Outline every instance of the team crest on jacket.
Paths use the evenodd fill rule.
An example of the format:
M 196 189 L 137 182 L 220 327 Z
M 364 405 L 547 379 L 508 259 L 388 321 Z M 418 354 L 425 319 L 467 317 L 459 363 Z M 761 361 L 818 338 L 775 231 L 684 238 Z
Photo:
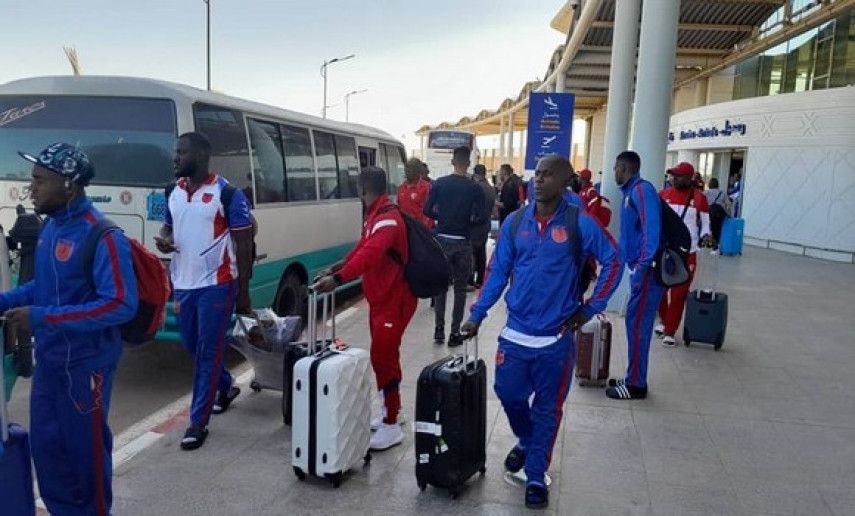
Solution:
M 74 242 L 67 240 L 62 239 L 57 241 L 54 252 L 55 257 L 58 261 L 65 262 L 71 257 L 74 247 Z
M 503 350 L 497 350 L 495 362 L 496 362 L 496 366 L 499 366 L 503 364 L 505 359 L 505 355 Z
M 553 241 L 557 243 L 563 243 L 567 241 L 568 237 L 567 231 L 565 227 L 561 226 L 557 226 L 552 229 L 551 234 Z
M 213 198 L 213 194 L 209 193 L 204 193 L 202 197 L 202 202 L 207 204 L 211 202 Z

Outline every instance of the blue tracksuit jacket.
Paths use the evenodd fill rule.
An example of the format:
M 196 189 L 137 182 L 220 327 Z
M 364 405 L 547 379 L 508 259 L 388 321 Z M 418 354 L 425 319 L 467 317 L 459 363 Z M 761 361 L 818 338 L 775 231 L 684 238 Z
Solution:
M 109 514 L 112 500 L 112 436 L 107 422 L 110 404 L 112 383 L 122 347 L 119 325 L 131 319 L 136 312 L 138 300 L 129 242 L 120 231 L 111 231 L 100 239 L 93 258 L 91 283 L 84 269 L 84 248 L 87 234 L 104 216 L 83 196 L 51 214 L 40 235 L 35 252 L 35 276 L 33 280 L 9 292 L 0 294 L 0 311 L 19 306 L 30 306 L 30 322 L 35 340 L 36 365 L 31 391 L 30 413 L 32 454 L 42 499 L 51 514 L 67 516 Z
M 635 176 L 620 187 L 624 195 L 621 214 L 621 229 L 620 242 L 621 260 L 629 269 L 634 269 L 639 266 L 647 270 L 652 266 L 661 241 L 661 202 L 655 187 L 650 182 Z
M 535 204 L 526 205 L 523 218 L 515 235 L 511 235 L 512 216 L 508 216 L 501 228 L 500 234 L 480 297 L 471 308 L 471 320 L 481 322 L 504 291 L 510 277 L 512 282 L 505 298 L 508 309 L 508 328 L 533 336 L 553 336 L 558 334 L 564 322 L 579 309 L 578 293 L 580 272 L 568 249 L 567 234 L 564 226 L 566 202 L 562 202 L 543 234 L 539 231 L 535 217 Z M 604 266 L 592 296 L 581 308 L 589 318 L 604 310 L 608 299 L 618 285 L 622 268 L 617 257 L 617 246 L 607 232 L 592 218 L 580 210 L 578 218 L 582 256 L 593 256 Z

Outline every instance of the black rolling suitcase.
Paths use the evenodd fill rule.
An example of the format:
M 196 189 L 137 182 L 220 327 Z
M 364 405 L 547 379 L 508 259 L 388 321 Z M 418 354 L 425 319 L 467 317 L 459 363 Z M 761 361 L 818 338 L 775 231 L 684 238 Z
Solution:
M 683 328 L 683 342 L 687 346 L 694 342 L 711 343 L 716 351 L 722 347 L 726 334 L 728 315 L 728 295 L 717 290 L 716 285 L 717 280 L 718 252 L 701 249 L 698 254 L 700 270 L 699 274 L 698 289 L 691 291 L 687 299 Z
M 478 345 L 476 340 L 474 358 L 468 355 L 468 343 L 464 349 L 464 355 L 447 357 L 425 367 L 419 377 L 416 396 L 415 449 L 416 457 L 415 474 L 420 489 L 425 490 L 428 484 L 440 488 L 448 489 L 452 496 L 456 498 L 466 481 L 477 472 L 483 474 L 486 470 L 486 365 L 478 356 Z

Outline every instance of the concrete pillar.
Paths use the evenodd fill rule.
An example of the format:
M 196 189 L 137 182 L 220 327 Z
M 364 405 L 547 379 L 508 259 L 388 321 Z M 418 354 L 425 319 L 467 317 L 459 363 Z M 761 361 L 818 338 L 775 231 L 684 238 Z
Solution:
M 500 115 L 499 144 L 499 155 L 501 160 L 505 160 L 505 117 L 502 115 Z
M 642 164 L 641 175 L 658 188 L 662 186 L 673 85 L 680 0 L 646 0 L 642 11 L 635 101 L 634 106 L 632 139 L 630 147 L 640 155 Z
M 609 228 L 613 235 L 619 235 L 620 219 L 620 203 L 622 195 L 614 179 L 613 168 L 616 156 L 628 148 L 630 116 L 632 109 L 632 93 L 635 74 L 635 65 L 636 47 L 638 42 L 639 18 L 641 11 L 641 0 L 622 0 L 616 3 L 616 7 L 611 56 L 609 87 L 606 109 L 605 143 L 602 148 L 602 159 L 598 162 L 603 172 L 601 193 L 610 200 L 613 210 L 613 214 Z M 593 171 L 598 172 L 593 166 L 594 161 L 592 156 L 587 160 Z M 666 113 L 666 131 L 668 117 Z
M 420 159 L 424 160 L 425 158 L 425 137 L 424 135 L 420 135 Z
M 507 150 L 506 158 L 507 162 L 512 163 L 514 155 L 514 121 L 513 123 L 514 116 L 513 111 L 508 111 L 508 120 L 507 125 L 508 129 L 507 134 L 508 143 L 507 141 L 506 152 Z
M 519 131 L 520 137 L 520 155 L 521 157 L 519 170 L 525 170 L 525 164 L 527 144 L 527 128 Z
M 695 87 L 694 94 L 694 107 L 699 107 L 707 105 L 708 78 L 703 78 L 696 81 L 694 87 Z
M 677 162 L 687 162 L 693 165 L 697 169 L 699 162 L 699 151 L 695 150 L 677 150 Z M 666 169 L 663 167 L 663 171 Z
M 556 78 L 556 82 L 555 91 L 559 93 L 565 92 L 566 87 L 565 89 L 566 72 L 560 70 Z
M 732 152 L 723 152 L 715 154 L 715 168 L 712 176 L 717 178 L 722 189 L 726 191 L 728 183 L 730 167 L 732 156 Z

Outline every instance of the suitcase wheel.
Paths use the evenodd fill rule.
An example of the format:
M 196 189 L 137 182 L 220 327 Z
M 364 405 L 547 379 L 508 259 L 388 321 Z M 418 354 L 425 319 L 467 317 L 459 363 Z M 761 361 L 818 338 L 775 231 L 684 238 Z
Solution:
M 486 464 L 479 469 L 479 472 L 482 476 L 486 474 Z
M 340 472 L 332 474 L 327 474 L 325 475 L 330 482 L 333 488 L 338 488 L 342 485 L 343 474 Z
M 306 478 L 306 473 L 302 471 L 303 470 L 296 466 L 293 467 L 295 474 L 300 481 L 304 481 Z
M 254 380 L 250 383 L 250 387 L 252 391 L 257 393 L 261 391 L 262 389 L 261 385 L 256 381 Z
M 456 500 L 459 496 L 462 489 L 458 486 L 454 486 L 456 487 L 449 488 L 449 493 L 452 499 Z
M 427 483 L 423 481 L 419 481 L 418 484 L 420 491 L 425 491 L 427 487 Z
M 372 459 L 372 455 L 369 450 L 364 457 L 364 464 L 365 466 L 369 465 Z
M 724 343 L 720 341 L 714 344 L 714 350 L 716 351 L 720 350 L 723 344 Z
M 684 338 L 684 343 L 685 347 L 689 347 L 691 342 L 690 340 Z

